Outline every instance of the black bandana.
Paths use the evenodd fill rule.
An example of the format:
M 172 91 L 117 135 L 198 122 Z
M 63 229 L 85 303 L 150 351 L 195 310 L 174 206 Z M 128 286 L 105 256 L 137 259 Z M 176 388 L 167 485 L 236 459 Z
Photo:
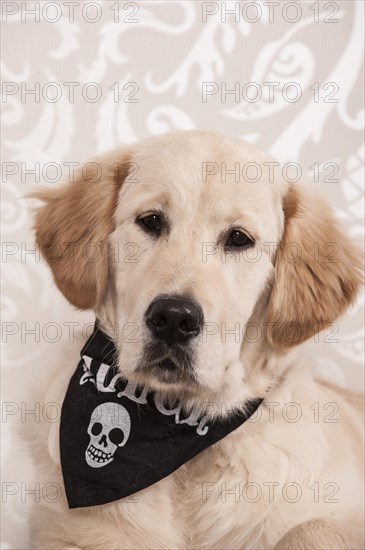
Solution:
M 263 399 L 252 400 L 243 411 L 238 411 L 223 421 L 214 421 L 207 417 L 199 417 L 195 414 L 186 414 L 178 403 L 169 408 L 158 396 L 123 379 L 117 369 L 117 353 L 114 343 L 98 327 L 96 322 L 94 331 L 81 352 L 81 359 L 70 381 L 62 407 L 60 437 L 61 461 L 66 494 L 70 508 L 100 505 L 132 495 L 166 477 L 203 450 L 217 442 L 244 423 L 258 408 Z

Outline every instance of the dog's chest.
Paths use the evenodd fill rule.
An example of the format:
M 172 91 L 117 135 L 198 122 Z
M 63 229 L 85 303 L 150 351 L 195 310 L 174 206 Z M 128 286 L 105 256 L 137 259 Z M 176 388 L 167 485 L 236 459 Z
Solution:
M 263 447 L 261 439 L 249 433 L 249 428 L 241 427 L 212 447 L 207 449 L 185 465 L 171 476 L 172 490 L 171 504 L 186 536 L 185 546 L 193 549 L 250 548 L 271 548 L 288 529 L 288 507 L 293 511 L 293 505 L 281 498 L 277 486 L 277 479 L 286 476 L 281 463 L 283 454 L 274 446 L 270 445 Z M 295 512 L 300 513 L 301 505 L 298 501 Z M 297 521 L 294 516 L 291 521 Z
M 234 448 L 235 438 L 227 437 L 224 441 L 206 450 L 177 471 L 172 477 L 174 486 L 173 506 L 182 522 L 184 531 L 188 536 L 188 543 L 190 548 L 208 548 L 239 547 L 242 542 L 250 538 L 250 529 L 246 526 L 245 511 L 247 504 L 243 495 L 244 489 L 247 485 L 248 474 L 244 461 Z M 255 507 L 257 513 L 260 506 Z M 251 512 L 255 512 L 251 507 Z

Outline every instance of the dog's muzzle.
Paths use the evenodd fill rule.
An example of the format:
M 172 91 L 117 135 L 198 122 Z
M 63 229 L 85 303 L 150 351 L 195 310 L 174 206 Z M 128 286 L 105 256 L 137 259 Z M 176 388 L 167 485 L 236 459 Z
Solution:
M 163 382 L 170 383 L 185 380 L 195 381 L 194 370 L 194 351 L 191 345 L 192 340 L 200 334 L 203 326 L 203 310 L 194 300 L 178 295 L 171 296 L 167 295 L 161 295 L 151 302 L 145 314 L 145 321 L 151 336 L 149 341 L 144 348 L 144 359 L 139 365 L 138 370 L 153 375 Z

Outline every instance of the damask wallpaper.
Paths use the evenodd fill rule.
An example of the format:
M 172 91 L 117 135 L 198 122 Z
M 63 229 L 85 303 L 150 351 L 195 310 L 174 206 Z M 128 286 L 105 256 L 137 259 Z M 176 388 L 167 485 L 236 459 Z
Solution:
M 163 1 L 150 0 L 142 2 L 96 1 L 2 2 L 2 113 L 3 127 L 2 160 L 2 262 L 3 284 L 2 307 L 3 453 L 3 549 L 29 548 L 28 529 L 24 517 L 42 495 L 42 488 L 26 485 L 26 472 L 31 468 L 13 429 L 29 414 L 37 421 L 37 406 L 26 401 L 26 392 L 43 364 L 57 353 L 60 345 L 76 329 L 93 320 L 91 314 L 75 312 L 55 288 L 49 270 L 35 249 L 31 208 L 36 204 L 25 196 L 40 185 L 56 186 L 79 164 L 97 154 L 147 136 L 182 129 L 210 129 L 243 138 L 270 152 L 282 165 L 286 177 L 294 181 L 304 177 L 331 201 L 337 214 L 353 238 L 363 242 L 364 113 L 363 88 L 364 1 L 233 2 Z M 321 376 L 354 389 L 363 389 L 363 299 L 362 295 L 344 317 L 302 347 L 301 353 Z

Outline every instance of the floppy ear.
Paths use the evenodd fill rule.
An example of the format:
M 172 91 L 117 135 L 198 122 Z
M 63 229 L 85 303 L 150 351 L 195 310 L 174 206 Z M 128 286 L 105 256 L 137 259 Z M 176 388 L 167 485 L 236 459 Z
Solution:
M 44 189 L 32 195 L 45 203 L 36 213 L 35 222 L 36 240 L 44 257 L 51 267 L 56 285 L 69 301 L 78 308 L 85 309 L 97 307 L 106 292 L 108 273 L 108 262 L 107 239 L 113 227 L 113 215 L 120 187 L 128 174 L 130 153 L 122 152 L 117 155 L 111 156 L 86 164 L 74 181 L 56 189 Z
M 331 211 L 323 200 L 311 196 L 300 188 L 291 187 L 284 200 L 283 206 L 285 217 L 285 225 L 283 237 L 278 249 L 275 267 L 275 280 L 269 303 L 268 314 L 268 338 L 273 347 L 280 350 L 302 343 L 316 333 L 325 328 L 339 316 L 353 301 L 362 281 L 363 269 L 362 254 L 346 235 Z

